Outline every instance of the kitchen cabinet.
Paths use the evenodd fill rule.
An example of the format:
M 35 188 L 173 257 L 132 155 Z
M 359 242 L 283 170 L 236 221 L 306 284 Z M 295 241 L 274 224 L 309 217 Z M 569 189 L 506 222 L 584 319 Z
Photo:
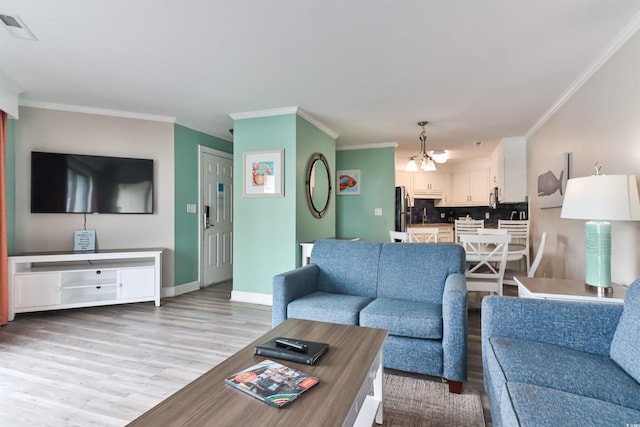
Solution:
M 522 137 L 515 137 L 511 138 L 503 138 L 498 145 L 491 156 L 492 164 L 492 170 L 491 187 L 498 186 L 498 200 L 502 203 L 514 203 L 525 202 L 527 197 L 526 174 L 526 139 Z
M 450 174 L 441 172 L 426 172 L 424 171 L 410 172 L 402 170 L 396 170 L 395 175 L 395 186 L 404 186 L 408 195 L 413 199 L 415 198 L 424 199 L 436 199 L 435 206 L 447 206 L 446 202 L 449 200 L 450 178 Z
M 395 170 L 395 186 L 404 186 L 407 194 L 413 197 L 413 172 L 406 171 L 402 170 Z
M 444 191 L 446 177 L 444 173 L 419 171 L 413 173 L 414 196 L 424 195 L 441 197 Z
M 476 167 L 468 169 L 455 171 L 452 175 L 451 184 L 451 201 L 450 206 L 485 206 L 489 204 L 489 195 L 490 191 L 489 182 L 489 167 L 483 167 L 481 168 Z

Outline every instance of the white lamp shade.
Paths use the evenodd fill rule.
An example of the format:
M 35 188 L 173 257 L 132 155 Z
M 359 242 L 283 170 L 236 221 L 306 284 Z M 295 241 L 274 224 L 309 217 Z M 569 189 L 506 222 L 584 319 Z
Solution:
M 420 168 L 425 171 L 435 171 L 437 170 L 436 166 L 434 162 L 431 158 L 427 157 L 422 159 Z
M 633 221 L 640 220 L 640 203 L 635 175 L 595 175 L 591 176 L 568 179 L 560 218 L 612 221 Z
M 413 172 L 418 170 L 418 168 L 416 162 L 414 158 L 411 158 L 408 163 L 406 167 L 406 171 L 410 171 Z
M 446 150 L 437 150 L 432 152 L 431 156 L 436 163 L 445 163 L 448 159 L 448 154 Z

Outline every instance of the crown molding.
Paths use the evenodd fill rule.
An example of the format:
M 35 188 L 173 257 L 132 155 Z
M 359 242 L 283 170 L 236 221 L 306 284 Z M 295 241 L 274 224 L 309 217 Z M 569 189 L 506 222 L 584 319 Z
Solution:
M 176 121 L 176 124 L 198 132 L 203 133 L 207 135 L 212 136 L 230 143 L 233 143 L 233 137 L 230 135 L 223 135 L 213 131 L 206 129 L 202 129 L 191 125 L 185 122 Z
M 251 111 L 247 112 L 231 113 L 228 115 L 234 120 L 247 119 L 254 118 L 275 116 L 293 114 L 297 114 L 298 110 L 297 106 L 292 107 L 288 107 Z
M 318 120 L 305 111 L 298 107 L 297 111 L 297 115 L 304 119 L 329 136 L 334 140 L 338 138 L 339 134 L 334 131 L 323 123 Z
M 335 140 L 339 136 L 337 133 L 302 109 L 296 106 L 292 107 L 287 107 L 245 112 L 228 114 L 234 120 L 246 119 L 264 117 L 295 114 L 304 119 Z
M 386 143 L 376 143 L 356 145 L 336 147 L 336 151 L 356 150 L 367 149 L 393 148 L 398 148 L 398 142 L 388 142 Z
M 175 123 L 176 117 L 149 114 L 123 111 L 99 108 L 55 103 L 31 100 L 27 99 L 22 99 L 19 103 L 20 106 L 45 109 L 69 112 L 81 113 L 115 117 L 170 123 Z
M 607 63 L 616 52 L 640 29 L 640 13 L 637 13 L 631 20 L 616 36 L 612 41 L 595 59 L 555 102 L 534 124 L 524 135 L 527 140 L 548 121 L 576 92 L 606 63 Z

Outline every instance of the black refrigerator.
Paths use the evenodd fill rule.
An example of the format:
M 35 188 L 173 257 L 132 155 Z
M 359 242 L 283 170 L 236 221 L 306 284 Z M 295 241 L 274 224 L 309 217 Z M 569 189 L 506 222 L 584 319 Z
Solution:
M 410 213 L 409 210 L 409 197 L 404 186 L 395 187 L 395 231 L 399 231 L 404 232 L 407 226 Z

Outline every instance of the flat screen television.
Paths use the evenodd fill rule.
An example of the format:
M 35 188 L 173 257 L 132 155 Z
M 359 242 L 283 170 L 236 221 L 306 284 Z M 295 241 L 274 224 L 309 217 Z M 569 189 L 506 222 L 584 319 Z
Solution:
M 112 214 L 152 214 L 154 201 L 154 174 L 153 159 L 143 159 L 40 152 L 33 151 L 31 155 L 31 213 L 89 213 Z

